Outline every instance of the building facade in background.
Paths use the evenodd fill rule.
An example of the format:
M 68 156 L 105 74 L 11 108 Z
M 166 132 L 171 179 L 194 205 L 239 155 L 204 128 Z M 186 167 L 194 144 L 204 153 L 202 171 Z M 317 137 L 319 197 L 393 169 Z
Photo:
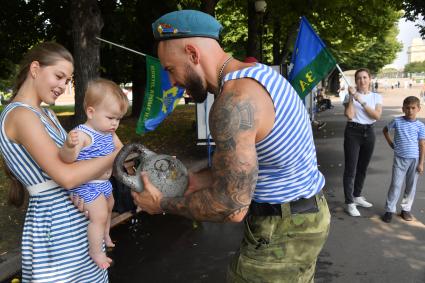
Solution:
M 422 62 L 425 61 L 425 42 L 420 38 L 413 38 L 412 41 L 411 46 L 408 47 L 408 52 L 407 50 L 408 58 L 408 63 L 418 62 Z

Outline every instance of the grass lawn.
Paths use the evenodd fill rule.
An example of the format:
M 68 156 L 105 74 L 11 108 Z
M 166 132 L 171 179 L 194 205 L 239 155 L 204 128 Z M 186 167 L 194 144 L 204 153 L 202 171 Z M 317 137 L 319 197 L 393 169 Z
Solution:
M 203 147 L 196 146 L 195 105 L 191 104 L 187 105 L 178 105 L 174 112 L 154 131 L 141 136 L 135 133 L 137 119 L 129 117 L 123 119 L 117 132 L 118 135 L 124 144 L 135 142 L 141 143 L 151 150 L 160 153 L 173 155 L 184 161 L 194 157 L 207 157 L 206 149 Z M 18 209 L 7 204 L 7 195 L 9 184 L 4 172 L 1 163 L 0 171 L 0 255 L 19 246 L 23 221 L 24 209 Z M 74 112 L 73 106 L 53 106 L 52 108 L 56 113 L 61 123 L 65 125 L 70 123 L 70 119 Z M 1 105 L 0 111 L 4 108 Z

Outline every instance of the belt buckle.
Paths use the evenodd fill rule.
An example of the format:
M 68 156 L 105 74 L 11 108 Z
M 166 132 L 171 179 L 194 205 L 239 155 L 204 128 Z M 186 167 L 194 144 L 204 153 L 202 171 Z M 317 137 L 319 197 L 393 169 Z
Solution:
M 290 202 L 290 206 L 291 214 L 300 214 L 315 213 L 319 212 L 318 204 L 317 203 L 316 196 L 317 195 L 313 196 L 308 199 L 302 198 L 296 201 Z

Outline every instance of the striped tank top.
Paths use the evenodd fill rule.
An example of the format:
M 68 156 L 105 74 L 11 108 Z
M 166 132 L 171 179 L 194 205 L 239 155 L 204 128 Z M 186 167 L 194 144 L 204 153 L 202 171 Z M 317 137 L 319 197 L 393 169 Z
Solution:
M 83 124 L 81 124 L 74 129 L 83 132 L 90 136 L 91 140 L 91 144 L 81 149 L 81 150 L 76 160 L 86 160 L 94 158 L 108 155 L 113 152 L 115 148 L 113 140 L 113 135 L 110 133 L 103 134 Z
M 0 118 L 1 133 L 0 138 L 0 151 L 7 165 L 20 182 L 28 189 L 33 186 L 49 184 L 43 191 L 30 195 L 24 223 L 22 239 L 22 282 L 37 282 L 41 283 L 74 282 L 82 283 L 103 282 L 108 282 L 108 275 L 106 270 L 102 270 L 93 262 L 88 253 L 87 227 L 88 221 L 76 208 L 70 201 L 67 191 L 56 184 L 51 179 L 37 164 L 23 146 L 8 139 L 5 132 L 4 123 L 9 112 L 17 107 L 24 107 L 34 112 L 43 124 L 46 131 L 59 148 L 63 145 L 67 134 L 53 114 L 48 109 L 43 109 L 43 116 L 37 109 L 17 101 L 6 106 L 2 112 Z M 47 119 L 51 120 L 57 128 L 52 127 Z
M 309 198 L 315 195 L 324 187 L 325 179 L 318 169 L 316 153 L 309 116 L 302 101 L 288 81 L 269 66 L 258 63 L 254 66 L 226 74 L 223 81 L 245 78 L 250 78 L 255 80 L 265 88 L 273 101 L 275 110 L 275 121 L 271 132 L 261 141 L 256 144 L 256 148 L 259 167 L 258 179 L 253 198 L 256 202 L 267 203 L 285 203 L 302 198 Z
M 76 160 L 86 160 L 107 155 L 113 152 L 115 148 L 113 140 L 113 135 L 110 133 L 103 134 L 83 124 L 81 124 L 74 129 L 84 133 L 91 137 L 91 144 L 81 149 L 81 150 Z M 107 198 L 111 195 L 112 191 L 112 183 L 108 180 L 93 180 L 74 189 L 71 191 L 76 193 L 83 199 L 85 203 L 91 203 L 95 199 L 102 194 Z

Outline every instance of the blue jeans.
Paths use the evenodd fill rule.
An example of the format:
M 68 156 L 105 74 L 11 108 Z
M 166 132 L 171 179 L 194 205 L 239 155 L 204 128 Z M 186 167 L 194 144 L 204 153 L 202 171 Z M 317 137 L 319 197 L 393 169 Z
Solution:
M 416 190 L 416 186 L 418 177 L 418 174 L 416 170 L 418 163 L 418 158 L 405 158 L 394 156 L 394 160 L 393 164 L 391 184 L 388 193 L 385 207 L 385 211 L 395 213 L 396 211 L 396 205 L 400 195 L 401 189 L 405 179 L 405 189 L 401 205 L 402 210 L 406 211 L 410 211 L 412 206 Z

